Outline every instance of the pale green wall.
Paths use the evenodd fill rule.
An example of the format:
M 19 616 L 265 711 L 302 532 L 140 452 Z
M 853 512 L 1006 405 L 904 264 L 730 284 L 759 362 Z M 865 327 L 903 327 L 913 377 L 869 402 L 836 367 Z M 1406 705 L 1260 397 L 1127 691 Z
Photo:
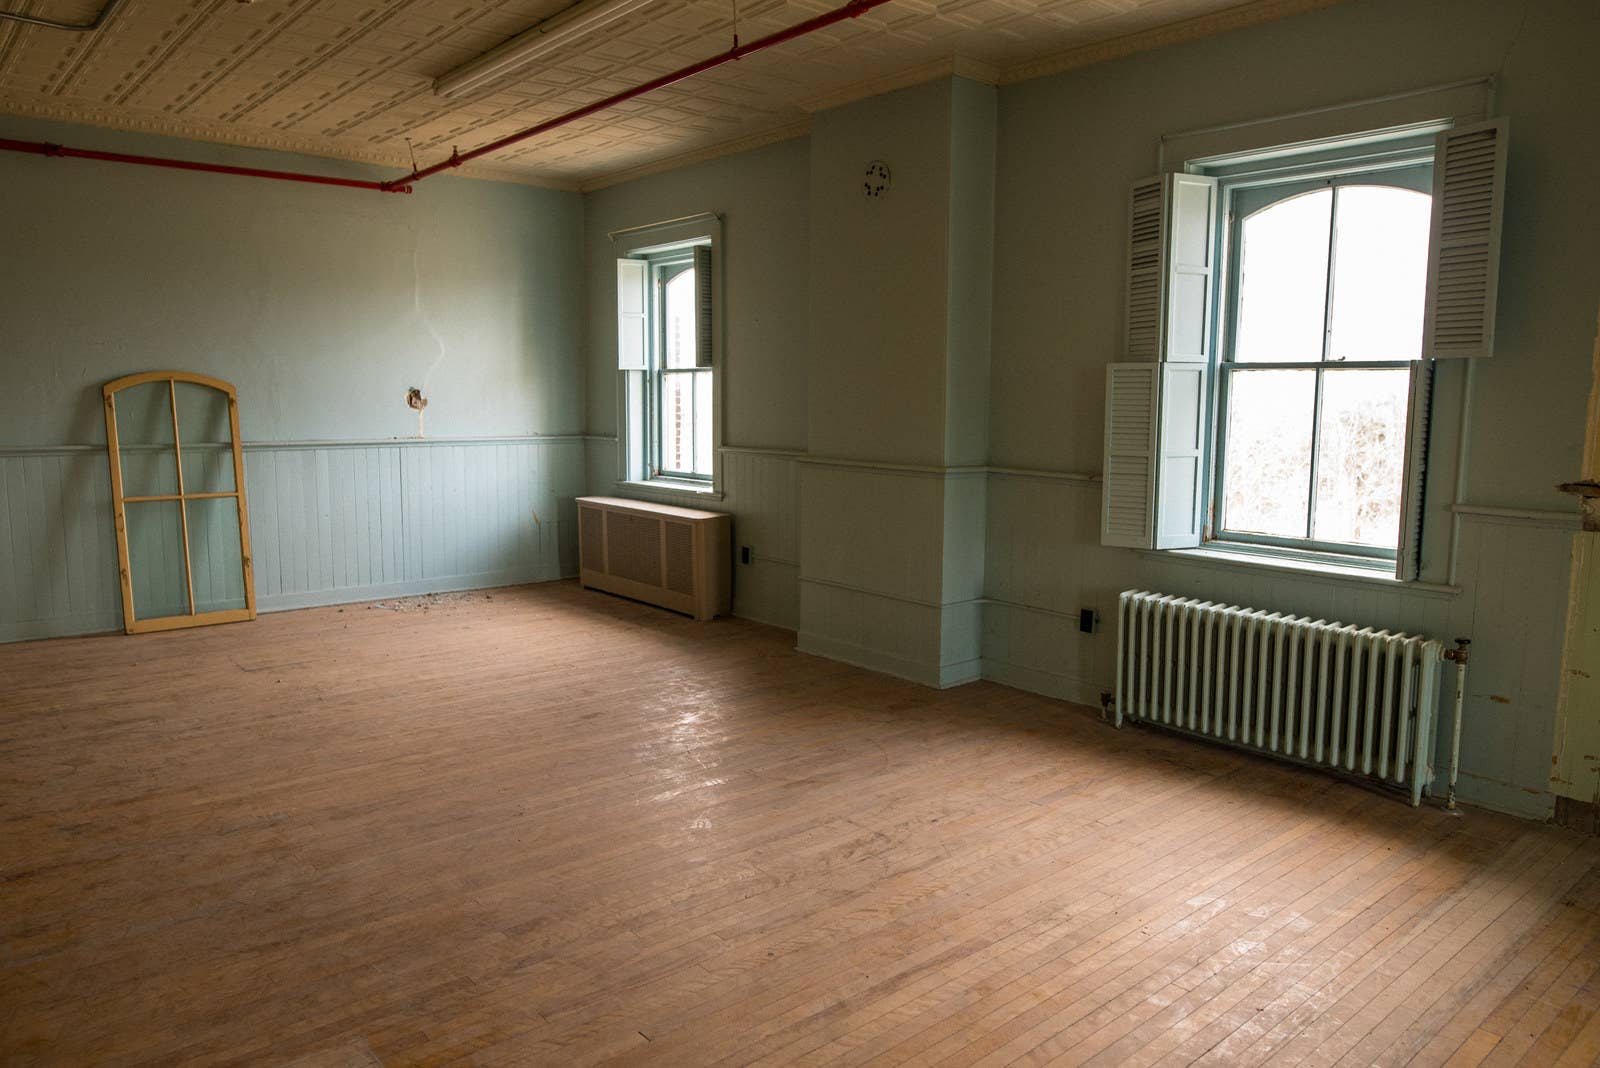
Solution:
M 946 305 L 951 175 L 951 81 L 943 79 L 817 114 L 813 120 L 811 161 L 809 447 L 817 455 L 917 464 L 943 464 L 947 309 Z M 872 160 L 885 160 L 892 170 L 892 190 L 879 200 L 863 196 L 864 171 Z
M 574 193 L 440 176 L 408 196 L 5 153 L 0 161 L 0 640 L 107 629 L 121 624 L 100 388 L 109 378 L 152 369 L 185 369 L 229 380 L 239 391 L 258 601 L 263 609 L 557 577 L 573 570 L 572 504 L 583 484 L 582 197 Z M 0 136 L 195 160 L 369 178 L 393 173 L 332 161 L 4 117 Z M 231 591 L 232 569 L 220 565 L 224 525 L 201 521 L 215 506 L 196 506 L 190 514 L 198 580 Z M 136 581 L 172 588 L 176 558 L 154 553 Z M 411 385 L 430 397 L 424 443 L 403 397 Z
M 724 359 L 718 373 L 725 377 L 725 445 L 803 450 L 806 439 L 808 140 L 799 138 L 596 191 L 585 197 L 585 253 L 588 355 L 587 428 L 591 434 L 616 434 L 615 267 L 609 232 L 704 212 L 721 214 L 724 250 L 720 259 L 724 304 Z
M 949 367 L 946 384 L 945 462 L 952 465 L 983 464 L 987 459 L 990 410 L 991 347 L 994 276 L 995 165 L 997 130 L 997 90 L 962 78 L 951 79 L 951 185 L 948 209 L 949 239 L 947 290 L 947 338 Z
M 403 403 L 407 387 L 422 386 L 430 398 L 426 431 L 435 437 L 581 432 L 580 275 L 581 198 L 574 193 L 441 176 L 405 196 L 6 153 L 0 160 L 0 250 L 0 344 L 7 384 L 0 394 L 0 446 L 103 442 L 98 390 L 102 382 L 127 372 L 174 367 L 220 376 L 239 387 L 243 436 L 250 440 L 381 438 L 416 434 L 416 417 Z M 7 137 L 220 162 L 376 178 L 393 174 L 348 164 L 6 117 L 0 127 Z
M 1600 143 L 1595 136 L 1600 85 L 1593 49 L 1600 36 L 1600 6 L 1586 0 L 1450 0 L 1356 0 L 1321 11 L 1005 88 L 1001 92 L 995 331 L 991 460 L 998 464 L 1095 472 L 1101 463 L 1103 364 L 1117 357 L 1120 340 L 1127 189 L 1133 180 L 1154 172 L 1161 135 L 1499 73 L 1497 109 L 1513 123 L 1496 356 L 1478 369 L 1469 498 L 1489 503 L 1565 508 L 1553 487 L 1575 471 L 1582 434 L 1590 323 L 1600 280 L 1593 202 Z
M 1087 701 L 1114 677 L 1114 635 L 1077 632 L 1076 609 L 1097 608 L 1108 627 L 1120 589 L 1145 588 L 1474 641 L 1462 750 L 1463 797 L 1533 817 L 1547 814 L 1568 560 L 1573 504 L 1553 487 L 1578 472 L 1595 299 L 1600 292 L 1600 217 L 1592 209 L 1600 145 L 1594 136 L 1600 84 L 1592 47 L 1600 37 L 1600 7 L 1587 0 L 1456 0 L 1353 0 L 1318 12 L 1004 88 L 1000 100 L 990 463 L 997 466 L 1095 473 L 1102 465 L 1104 364 L 1119 357 L 1129 184 L 1155 171 L 1161 135 L 1498 74 L 1497 113 L 1511 118 L 1512 132 L 1496 355 L 1475 365 L 1465 504 L 1549 510 L 1548 518 L 1451 515 L 1456 458 L 1445 448 L 1431 458 L 1426 567 L 1444 581 L 1451 552 L 1460 593 L 1375 586 L 1225 566 L 1098 546 L 1099 490 L 1093 483 L 995 476 L 990 484 L 985 673 L 992 678 Z M 1450 425 L 1466 369 L 1452 365 L 1440 373 L 1440 423 Z

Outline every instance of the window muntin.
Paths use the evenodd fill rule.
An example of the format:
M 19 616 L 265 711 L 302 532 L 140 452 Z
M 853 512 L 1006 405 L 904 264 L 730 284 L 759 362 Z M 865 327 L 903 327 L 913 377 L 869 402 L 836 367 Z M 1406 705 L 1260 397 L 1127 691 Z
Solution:
M 696 366 L 697 339 L 696 278 L 691 249 L 683 247 L 651 258 L 651 315 L 649 365 L 645 372 L 650 476 L 708 482 L 713 478 L 713 369 Z
M 1402 506 L 1410 362 L 1419 358 L 1431 205 L 1431 165 L 1267 185 L 1227 185 L 1230 271 L 1219 382 L 1220 453 L 1214 490 L 1215 540 L 1261 543 L 1392 559 L 1396 555 Z

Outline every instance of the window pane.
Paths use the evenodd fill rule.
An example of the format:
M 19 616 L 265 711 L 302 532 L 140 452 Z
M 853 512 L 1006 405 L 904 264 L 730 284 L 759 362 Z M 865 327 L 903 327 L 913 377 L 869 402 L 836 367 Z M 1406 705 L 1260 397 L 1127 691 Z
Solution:
M 231 425 L 226 394 L 210 387 L 179 381 L 174 386 L 182 454 L 185 493 L 231 492 L 234 488 Z
M 1283 370 L 1235 371 L 1230 374 L 1224 483 L 1223 522 L 1227 530 L 1294 538 L 1305 538 L 1309 504 L 1310 470 L 1316 370 Z
M 695 273 L 691 267 L 671 277 L 663 286 L 663 305 L 664 319 L 663 330 L 664 366 L 669 369 L 694 368 L 696 356 L 696 318 L 694 313 Z
M 173 442 L 173 430 L 170 386 L 166 380 L 124 388 L 114 397 L 123 493 L 130 497 L 172 495 L 178 492 L 176 458 Z
M 661 470 L 666 471 L 686 472 L 694 467 L 694 374 L 663 374 L 661 378 Z
M 132 592 L 135 619 L 144 620 L 189 614 L 188 591 L 184 554 L 182 510 L 178 501 L 134 502 L 125 505 L 125 525 L 129 559 L 129 581 Z
M 232 498 L 210 498 L 190 501 L 186 504 L 191 569 L 196 611 L 201 613 L 246 608 L 240 528 L 237 501 Z
M 1404 441 L 1410 376 L 1405 369 L 1379 370 L 1330 370 L 1324 374 L 1319 444 L 1318 487 L 1312 537 L 1320 540 L 1396 549 L 1403 481 Z
M 1247 217 L 1242 224 L 1240 246 L 1239 301 L 1233 359 L 1242 362 L 1313 362 L 1322 360 L 1332 190 L 1321 190 L 1280 201 Z
M 1378 186 L 1351 186 L 1338 190 L 1330 353 L 1333 360 L 1410 360 L 1420 358 L 1432 197 L 1409 189 Z
M 710 477 L 713 469 L 712 464 L 713 439 L 712 430 L 712 372 L 703 370 L 695 373 L 696 412 L 695 433 L 695 473 Z

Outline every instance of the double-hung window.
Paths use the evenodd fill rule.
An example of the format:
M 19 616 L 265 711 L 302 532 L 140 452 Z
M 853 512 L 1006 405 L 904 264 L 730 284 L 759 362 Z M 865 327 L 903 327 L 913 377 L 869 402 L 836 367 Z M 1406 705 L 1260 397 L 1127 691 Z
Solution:
M 661 489 L 711 490 L 716 472 L 716 386 L 711 245 L 704 240 L 644 249 L 617 260 L 619 368 L 622 372 L 622 477 L 624 481 L 656 483 Z
M 656 255 L 649 260 L 651 314 L 645 390 L 649 473 L 651 477 L 708 481 L 712 478 L 713 369 L 699 365 L 696 310 L 697 276 L 692 249 Z
M 1218 452 L 1211 503 L 1212 540 L 1393 560 L 1397 553 L 1405 482 L 1404 462 L 1413 363 L 1421 358 L 1433 178 L 1431 143 L 1423 160 L 1376 170 L 1344 170 L 1310 179 L 1222 182 L 1225 253 L 1217 385 Z
M 1181 170 L 1136 184 L 1131 195 L 1124 360 L 1108 366 L 1102 544 L 1151 549 L 1213 548 L 1391 569 L 1401 579 L 1418 576 L 1433 360 L 1491 354 L 1508 128 L 1500 121 L 1434 131 L 1400 130 L 1196 162 Z

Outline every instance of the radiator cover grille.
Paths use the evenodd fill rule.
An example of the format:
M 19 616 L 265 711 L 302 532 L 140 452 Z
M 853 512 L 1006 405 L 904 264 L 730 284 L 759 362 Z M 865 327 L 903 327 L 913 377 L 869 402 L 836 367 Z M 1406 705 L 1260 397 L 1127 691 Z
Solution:
M 725 514 L 622 498 L 578 497 L 581 584 L 707 619 L 731 610 L 731 518 Z

